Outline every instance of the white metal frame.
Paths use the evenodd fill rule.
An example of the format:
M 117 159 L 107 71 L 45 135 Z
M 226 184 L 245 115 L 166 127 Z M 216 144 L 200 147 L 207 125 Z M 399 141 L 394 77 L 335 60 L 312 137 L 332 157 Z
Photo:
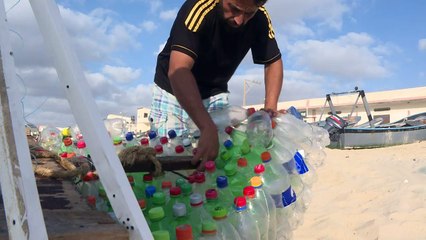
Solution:
M 62 86 L 65 90 L 73 114 L 84 136 L 88 146 L 91 150 L 91 155 L 102 183 L 106 191 L 117 218 L 129 231 L 130 239 L 152 240 L 153 236 L 135 198 L 122 166 L 113 148 L 112 143 L 104 125 L 84 74 L 75 52 L 71 47 L 68 34 L 63 23 L 58 7 L 53 0 L 29 0 L 47 47 L 50 51 Z M 5 211 L 13 212 L 22 207 L 28 211 L 38 209 L 25 200 L 25 206 L 19 205 L 13 199 L 10 204 L 15 206 Z M 33 176 L 24 183 L 34 189 L 29 195 L 32 199 L 38 196 L 35 186 L 35 179 L 30 167 L 27 174 Z M 35 225 L 28 224 L 30 234 L 40 232 L 44 232 Z M 38 211 L 32 215 L 35 219 L 39 218 L 43 219 L 39 204 Z M 9 75 L 14 75 L 14 68 L 12 63 L 8 68 Z M 41 220 L 45 234 L 36 239 L 45 239 L 46 233 L 44 221 Z M 3 10 L 0 16 L 5 19 L 3 0 L 0 1 Z M 23 239 L 14 233 L 10 233 L 13 239 Z M 22 129 L 22 134 L 14 139 L 26 139 Z M 3 26 L 2 38 L 9 33 L 4 34 L 7 28 Z M 12 175 L 6 184 L 10 183 L 16 176 Z M 29 158 L 29 156 L 18 156 L 20 160 Z M 6 190 L 2 188 L 3 192 L 11 190 L 6 186 Z M 28 146 L 25 141 L 26 151 L 28 155 Z M 4 194 L 4 199 L 8 199 L 8 194 Z M 19 109 L 16 105 L 10 109 Z M 27 161 L 27 168 L 32 165 Z M 12 160 L 0 158 L 7 162 Z M 19 132 L 14 129 L 13 133 Z

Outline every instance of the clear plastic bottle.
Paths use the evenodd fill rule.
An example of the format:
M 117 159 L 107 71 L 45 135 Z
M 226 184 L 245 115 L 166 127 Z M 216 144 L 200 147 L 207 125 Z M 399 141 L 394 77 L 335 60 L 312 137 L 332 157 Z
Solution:
M 218 193 L 216 189 L 213 188 L 211 189 L 206 190 L 205 195 L 206 201 L 204 205 L 205 208 L 210 215 L 213 215 L 213 212 L 216 207 L 219 206 L 219 202 Z
M 176 233 L 175 231 L 176 227 L 185 224 L 190 224 L 190 219 L 188 215 L 187 209 L 184 203 L 175 203 L 173 206 L 173 218 L 170 223 L 169 228 L 169 230 L 171 234 L 171 239 L 176 239 Z
M 190 139 L 189 138 L 185 138 L 182 140 L 182 144 L 185 150 L 185 155 L 190 156 L 191 156 L 195 153 L 193 153 L 194 149 L 192 145 L 192 143 Z
M 273 133 L 271 119 L 268 113 L 261 110 L 254 113 L 248 117 L 247 121 L 247 125 L 246 132 L 248 140 L 252 146 L 257 146 L 268 147 L 271 143 L 273 137 Z
M 163 208 L 161 207 L 153 207 L 155 208 L 151 208 L 148 212 L 150 223 L 150 229 L 152 232 L 162 230 L 168 231 L 168 223 L 165 217 L 165 213 Z
M 255 188 L 251 186 L 248 186 L 243 189 L 243 193 L 246 198 L 248 211 L 252 216 L 252 217 L 256 222 L 259 228 L 260 236 L 262 240 L 268 240 L 268 233 L 269 229 L 268 214 L 267 210 L 262 203 L 258 197 L 257 197 Z
M 192 189 L 192 185 L 186 182 L 185 182 L 181 185 L 182 197 L 182 201 L 186 206 L 188 211 L 190 211 L 191 207 L 190 202 L 190 196 L 193 192 Z
M 113 143 L 115 151 L 117 155 L 124 149 L 124 147 L 121 137 L 115 136 L 117 137 L 113 137 Z
M 170 181 L 162 181 L 161 186 L 162 190 L 165 195 L 166 199 L 166 203 L 168 203 L 170 199 L 170 190 L 172 186 L 172 182 Z
M 256 199 L 258 199 L 264 207 L 268 213 L 267 220 L 269 224 L 268 227 L 268 239 L 271 240 L 276 240 L 277 238 L 276 225 L 276 207 L 274 201 L 270 195 L 266 193 L 263 189 L 263 185 L 262 180 L 259 176 L 255 176 L 250 179 L 251 185 L 255 188 L 256 194 Z M 289 231 L 291 231 L 290 228 Z
M 241 239 L 260 240 L 261 238 L 259 228 L 256 222 L 252 217 L 247 207 L 246 199 L 240 196 L 235 198 L 234 203 L 234 210 L 230 216 L 230 221 L 240 235 Z
M 218 206 L 214 209 L 213 214 L 213 219 L 216 221 L 218 234 L 224 239 L 241 240 L 240 235 L 232 224 L 230 224 L 228 217 L 228 212 L 227 208 L 220 206 Z
M 168 203 L 166 204 L 165 211 L 171 213 L 173 210 L 173 206 L 177 203 L 183 203 L 182 198 L 181 192 L 181 188 L 179 187 L 171 187 L 170 190 L 170 199 Z
M 159 144 L 159 138 L 156 131 L 152 130 L 151 129 L 148 133 L 149 141 L 149 146 L 153 148 L 155 148 L 155 146 Z
M 228 186 L 228 180 L 226 176 L 218 176 L 216 181 L 217 189 L 219 196 L 220 201 L 223 205 L 224 206 L 230 209 L 232 208 L 233 204 L 233 198 L 234 200 L 233 194 L 231 190 Z
M 234 163 L 236 162 L 232 162 L 227 164 L 224 168 L 225 174 L 228 179 L 228 181 L 229 187 L 232 192 L 234 197 L 239 196 L 241 196 L 243 192 L 243 188 L 248 185 L 248 180 L 244 175 L 238 174 L 237 167 L 238 166 Z
M 212 218 L 210 215 L 205 209 L 203 205 L 204 204 L 202 195 L 198 193 L 192 193 L 190 197 L 191 208 L 190 217 L 191 224 L 193 227 L 193 233 L 195 237 L 196 237 L 200 236 L 202 228 L 202 221 L 205 220 L 212 220 Z
M 204 220 L 202 223 L 202 231 L 199 240 L 223 240 L 219 234 L 217 232 L 217 226 L 214 220 Z
M 89 156 L 89 152 L 86 146 L 86 144 L 84 140 L 78 140 L 77 143 L 76 148 L 77 146 L 77 154 L 78 156 L 82 156 L 87 158 Z
M 206 180 L 204 172 L 198 172 L 198 171 L 193 174 L 195 182 L 193 184 L 193 193 L 198 193 L 204 196 L 205 193 L 208 188 L 209 188 L 205 182 L 206 182 Z M 205 201 L 205 197 L 203 197 L 203 201 L 204 199 Z
M 216 169 L 216 166 L 214 161 L 207 161 L 205 164 L 205 172 L 206 184 L 208 187 L 209 188 L 215 188 L 216 186 L 216 179 L 218 175 L 218 173 Z
M 132 132 L 127 132 L 125 136 L 126 141 L 125 146 L 126 147 L 138 146 L 139 144 L 139 143 L 134 136 L 134 133 Z

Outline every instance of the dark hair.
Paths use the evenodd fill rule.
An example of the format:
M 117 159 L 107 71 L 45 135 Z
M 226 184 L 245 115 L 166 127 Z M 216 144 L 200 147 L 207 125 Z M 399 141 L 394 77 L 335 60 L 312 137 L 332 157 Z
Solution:
M 268 0 L 254 0 L 257 6 L 263 6 L 267 1 Z

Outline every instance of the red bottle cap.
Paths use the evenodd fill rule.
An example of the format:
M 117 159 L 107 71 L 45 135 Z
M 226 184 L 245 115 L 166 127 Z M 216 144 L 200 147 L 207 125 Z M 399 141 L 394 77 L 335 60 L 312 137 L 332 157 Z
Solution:
M 248 198 L 253 198 L 257 195 L 255 195 L 256 191 L 255 193 L 255 188 L 252 186 L 246 186 L 243 190 L 243 195 L 247 197 Z
M 168 143 L 168 138 L 166 137 L 161 137 L 160 139 L 160 143 L 163 144 L 163 145 Z
M 264 173 L 265 169 L 265 168 L 263 164 L 259 164 L 255 166 L 254 169 L 254 173 L 256 174 L 260 174 Z
M 163 153 L 163 149 L 162 145 L 156 145 L 154 148 L 157 154 L 162 154 Z
M 227 126 L 225 129 L 225 132 L 229 135 L 231 135 L 232 131 L 233 133 L 233 128 L 231 126 Z
M 153 181 L 153 175 L 149 174 L 144 174 L 143 176 L 143 180 L 144 182 L 148 182 Z
M 268 151 L 264 151 L 266 152 L 261 153 L 261 156 L 262 162 L 266 162 L 271 160 L 271 155 Z
M 248 163 L 247 159 L 243 157 L 241 158 L 239 158 L 237 162 L 239 167 L 246 167 Z
M 217 191 L 215 190 L 217 189 L 207 189 L 205 193 L 206 199 L 217 199 L 218 195 Z
M 179 187 L 171 187 L 170 190 L 170 195 L 173 196 L 177 196 L 181 194 L 181 188 Z
M 149 145 L 149 141 L 148 138 L 142 138 L 140 142 L 142 146 L 146 146 Z
M 175 147 L 175 151 L 176 153 L 180 153 L 184 152 L 184 147 L 181 145 L 179 145 Z
M 207 172 L 214 172 L 216 169 L 215 162 L 211 160 L 207 161 L 205 164 L 205 168 Z
M 146 208 L 146 203 L 145 199 L 141 199 L 139 200 L 138 201 L 139 207 L 142 209 Z
M 167 188 L 171 188 L 172 186 L 172 182 L 170 181 L 163 181 L 162 184 L 162 189 Z
M 192 228 L 191 225 L 187 224 L 183 224 L 176 227 L 176 239 L 179 240 L 193 240 Z
M 234 202 L 234 206 L 237 208 L 241 208 L 246 207 L 246 201 L 245 197 L 239 196 L 237 197 L 235 197 Z
M 248 108 L 247 111 L 247 115 L 249 116 L 256 112 L 255 108 L 251 107 L 252 108 Z

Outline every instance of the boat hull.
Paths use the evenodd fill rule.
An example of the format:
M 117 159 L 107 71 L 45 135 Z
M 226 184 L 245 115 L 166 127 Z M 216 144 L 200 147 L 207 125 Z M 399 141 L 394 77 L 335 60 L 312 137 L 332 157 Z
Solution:
M 422 125 L 418 126 L 412 126 L 388 128 L 350 128 L 342 129 L 329 138 L 331 138 L 331 143 L 329 147 L 342 149 L 347 148 L 372 148 L 396 145 L 411 143 L 426 140 L 426 125 Z

